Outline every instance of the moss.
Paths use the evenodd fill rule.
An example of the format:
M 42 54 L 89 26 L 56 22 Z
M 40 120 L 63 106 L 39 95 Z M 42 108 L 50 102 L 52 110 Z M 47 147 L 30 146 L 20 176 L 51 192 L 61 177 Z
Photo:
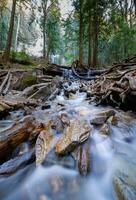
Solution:
M 37 83 L 37 77 L 32 75 L 29 75 L 25 76 L 18 80 L 16 84 L 15 84 L 13 88 L 17 90 L 21 90 L 25 89 L 25 88 L 33 85 Z
M 25 65 L 31 65 L 32 64 L 32 60 L 31 60 L 30 56 L 23 51 L 19 52 L 11 52 L 10 57 L 10 61 L 13 63 L 17 63 Z

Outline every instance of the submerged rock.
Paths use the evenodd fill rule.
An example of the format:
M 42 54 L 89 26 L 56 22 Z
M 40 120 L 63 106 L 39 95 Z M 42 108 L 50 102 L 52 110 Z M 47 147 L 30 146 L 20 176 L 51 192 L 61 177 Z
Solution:
M 103 135 L 107 136 L 110 135 L 110 130 L 108 125 L 106 124 L 105 124 L 101 127 L 100 132 L 100 134 Z
M 120 200 L 132 200 L 136 199 L 136 194 L 132 191 L 132 187 L 131 189 L 128 185 L 127 186 L 123 180 L 117 177 L 116 176 L 113 180 L 113 183 L 114 189 L 116 193 L 117 199 Z
M 78 167 L 79 171 L 82 176 L 85 176 L 89 174 L 91 170 L 91 161 L 90 146 L 90 142 L 86 143 L 88 144 L 84 144 L 80 147 L 78 159 Z
M 135 178 L 136 174 L 136 170 L 135 166 L 136 162 L 134 162 L 127 157 L 125 156 L 117 155 L 119 156 L 116 156 L 114 161 L 115 167 L 115 173 L 113 179 L 113 186 L 116 193 L 118 200 L 132 200 L 136 199 L 136 180 Z
M 57 143 L 56 146 L 56 153 L 59 154 L 66 154 L 72 151 L 74 148 L 88 139 L 90 135 L 91 128 L 88 123 L 84 120 L 80 119 L 74 119 L 70 120 L 70 123 L 66 129 L 65 127 L 64 133 Z

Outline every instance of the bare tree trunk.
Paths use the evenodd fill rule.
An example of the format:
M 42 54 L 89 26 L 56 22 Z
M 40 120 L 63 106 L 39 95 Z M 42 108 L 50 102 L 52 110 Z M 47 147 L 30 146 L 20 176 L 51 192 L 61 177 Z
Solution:
M 83 17 L 82 4 L 82 0 L 80 0 L 80 23 L 79 38 L 79 61 L 80 67 L 82 65 L 83 61 Z
M 16 9 L 16 4 L 17 0 L 13 0 L 12 7 L 11 15 L 9 28 L 8 35 L 7 43 L 4 55 L 4 60 L 7 61 L 9 60 L 11 47 L 12 43 L 13 34 L 14 24 L 15 15 Z

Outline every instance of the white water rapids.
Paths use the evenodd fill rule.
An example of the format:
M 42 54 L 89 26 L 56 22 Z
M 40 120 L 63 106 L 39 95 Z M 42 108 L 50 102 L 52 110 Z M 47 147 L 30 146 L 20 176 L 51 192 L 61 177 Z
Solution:
M 110 125 L 110 136 L 104 136 L 99 133 L 99 128 L 95 127 L 91 134 L 90 153 L 91 151 L 91 173 L 86 177 L 81 177 L 78 172 L 74 167 L 70 169 L 60 165 L 57 163 L 50 166 L 42 166 L 36 167 L 35 164 L 30 165 L 23 169 L 8 177 L 0 178 L 0 199 L 3 200 L 114 200 L 116 199 L 123 200 L 124 197 L 117 198 L 115 191 L 116 186 L 113 184 L 115 179 L 121 181 L 121 188 L 124 188 L 124 193 L 128 194 L 128 199 L 135 200 L 136 186 L 136 156 L 136 116 L 130 112 L 124 112 L 117 109 L 116 114 L 118 118 L 118 123 L 116 126 Z M 83 117 L 90 122 L 93 115 L 102 111 L 110 109 L 109 107 L 97 107 L 88 103 L 86 100 L 86 93 L 77 93 L 72 95 L 70 99 L 66 99 L 63 94 L 63 93 L 57 97 L 52 104 L 51 110 L 38 110 L 34 112 L 34 115 L 42 121 L 48 120 L 48 114 L 55 115 L 62 112 L 66 112 L 72 115 L 76 115 L 79 117 Z M 0 130 L 3 130 L 7 126 L 11 126 L 12 121 L 8 121 L 0 121 Z M 63 110 L 62 108 L 59 104 L 63 105 Z

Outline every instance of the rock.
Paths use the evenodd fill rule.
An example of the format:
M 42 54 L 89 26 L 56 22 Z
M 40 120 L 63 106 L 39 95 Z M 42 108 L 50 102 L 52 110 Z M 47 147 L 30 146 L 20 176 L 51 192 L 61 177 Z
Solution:
M 41 164 L 44 160 L 48 153 L 50 152 L 57 142 L 57 140 L 55 136 L 54 137 L 53 133 L 51 129 L 51 126 L 53 122 L 51 121 L 49 121 L 48 126 L 47 124 L 46 130 L 42 131 L 38 137 L 37 139 L 35 149 L 36 147 L 36 164 Z
M 100 130 L 100 134 L 103 135 L 107 136 L 110 135 L 110 130 L 108 124 L 104 124 L 101 128 Z
M 126 184 L 123 180 L 118 177 L 114 177 L 113 182 L 114 189 L 116 193 L 117 199 L 120 200 L 132 200 L 136 199 L 136 195 L 133 191 L 132 188 L 131 188 L 127 185 Z
M 90 141 L 89 141 L 85 144 L 84 144 L 80 147 L 78 148 L 80 148 L 78 158 L 78 167 L 79 171 L 82 176 L 85 176 L 89 174 L 91 169 L 89 168 L 91 168 L 90 163 L 91 165 L 91 161 L 90 158 L 91 160 L 90 149 Z
M 94 117 L 91 121 L 91 124 L 94 125 L 102 125 L 107 121 L 107 117 L 103 116 L 98 116 Z
M 96 125 L 102 125 L 107 121 L 109 117 L 113 116 L 117 113 L 113 110 L 107 110 L 109 111 L 104 111 L 99 113 L 93 117 L 92 121 L 91 119 L 91 124 Z
M 112 116 L 107 120 L 109 124 L 110 123 L 112 125 L 116 126 L 118 123 L 118 118 L 116 116 Z
M 74 148 L 88 139 L 90 135 L 91 128 L 87 122 L 85 120 L 81 119 L 71 119 L 70 122 L 69 126 L 65 128 L 64 133 L 57 143 L 56 146 L 56 153 L 59 154 L 66 154 L 72 151 Z
M 25 88 L 36 84 L 37 82 L 37 77 L 32 75 L 27 75 L 25 74 L 24 76 L 17 80 L 17 82 L 13 85 L 13 89 L 16 90 L 21 90 L 25 89 Z
M 22 144 L 18 145 L 18 147 L 13 151 L 12 155 L 13 157 L 18 156 L 20 156 L 28 152 L 30 148 L 30 146 L 28 142 L 23 142 Z
M 39 198 L 39 200 L 48 200 L 48 197 L 45 195 L 41 195 Z
M 57 193 L 62 189 L 60 188 L 64 185 L 63 184 L 61 177 L 58 175 L 54 175 L 56 176 L 51 177 L 50 181 L 52 188 L 53 193 Z
M 69 155 L 65 156 L 57 156 L 55 152 L 52 150 L 47 156 L 43 164 L 43 166 L 47 166 L 45 167 L 52 165 L 60 165 L 66 168 L 71 169 L 75 169 L 76 165 L 76 163 L 73 157 L 74 156 Z
M 107 110 L 99 113 L 98 115 L 100 116 L 104 116 L 108 118 L 115 115 L 116 114 L 115 110 L 110 109 L 112 110 Z
M 136 160 L 134 156 L 134 159 L 128 157 L 124 155 L 117 155 L 114 157 L 113 164 L 114 168 L 113 181 L 113 186 L 118 200 L 131 200 L 136 199 L 136 180 L 135 178 L 136 174 L 136 170 L 135 166 L 136 164 Z
M 24 154 L 20 156 L 16 157 L 15 158 L 10 160 L 6 162 L 0 166 L 0 175 L 4 175 L 13 173 L 17 171 L 19 169 L 34 161 L 35 157 L 34 152 L 34 150 L 31 150 L 31 151 Z

